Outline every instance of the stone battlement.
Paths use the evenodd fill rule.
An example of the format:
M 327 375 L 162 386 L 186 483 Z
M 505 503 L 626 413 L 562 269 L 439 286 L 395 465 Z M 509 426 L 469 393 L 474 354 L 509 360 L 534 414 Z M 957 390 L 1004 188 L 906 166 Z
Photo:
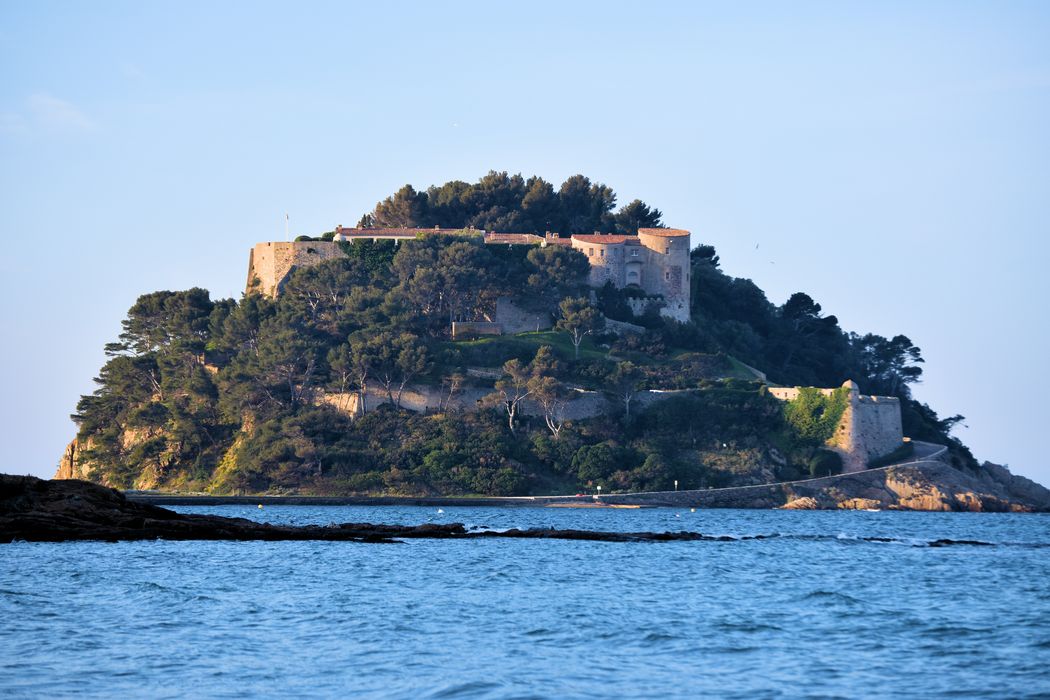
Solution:
M 284 281 L 294 269 L 314 265 L 342 255 L 342 245 L 365 241 L 392 240 L 399 243 L 434 234 L 477 235 L 482 237 L 486 245 L 557 245 L 570 246 L 585 254 L 591 266 L 588 284 L 598 289 L 608 282 L 621 289 L 630 287 L 643 290 L 648 298 L 628 301 L 637 316 L 650 306 L 656 305 L 662 315 L 685 323 L 690 317 L 689 231 L 675 229 L 640 229 L 637 236 L 604 234 L 576 234 L 567 239 L 551 234 L 542 237 L 531 234 L 489 232 L 476 230 L 401 228 L 349 229 L 338 226 L 332 241 L 265 242 L 256 244 L 250 253 L 246 294 L 257 293 L 272 297 L 277 296 Z
M 843 471 L 847 473 L 865 470 L 871 460 L 890 454 L 902 446 L 904 439 L 902 427 L 900 400 L 896 397 L 860 395 L 858 385 L 851 380 L 844 383 L 843 387 L 849 389 L 849 401 L 833 437 L 827 441 L 827 447 L 839 453 L 843 459 Z M 768 387 L 769 393 L 781 401 L 797 400 L 801 387 Z M 829 397 L 836 390 L 831 388 L 820 388 L 820 393 Z
M 299 267 L 311 266 L 344 255 L 338 243 L 327 241 L 298 241 L 294 242 L 266 242 L 256 244 L 250 253 L 246 290 L 246 294 L 257 293 L 276 298 L 284 281 L 293 270 Z

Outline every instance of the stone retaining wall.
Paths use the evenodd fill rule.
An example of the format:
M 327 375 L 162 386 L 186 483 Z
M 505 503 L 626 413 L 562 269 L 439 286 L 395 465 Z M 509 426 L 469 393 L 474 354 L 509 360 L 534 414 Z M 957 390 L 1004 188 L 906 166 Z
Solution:
M 405 389 L 401 397 L 401 408 L 419 413 L 433 413 L 445 411 L 473 411 L 499 401 L 498 392 L 486 387 L 463 387 L 449 399 L 447 388 L 423 386 L 413 386 Z M 586 419 L 609 413 L 615 408 L 602 392 L 579 390 L 573 390 L 571 394 L 573 398 L 565 403 L 561 418 L 568 420 Z M 359 392 L 323 394 L 317 402 L 326 404 L 351 417 L 358 417 L 361 413 Z M 632 402 L 633 410 L 640 410 L 671 397 L 692 391 L 639 391 Z M 370 386 L 366 398 L 366 410 L 371 410 L 381 405 L 390 403 L 390 397 L 382 387 Z M 543 416 L 542 407 L 527 398 L 521 405 L 520 414 L 527 416 Z

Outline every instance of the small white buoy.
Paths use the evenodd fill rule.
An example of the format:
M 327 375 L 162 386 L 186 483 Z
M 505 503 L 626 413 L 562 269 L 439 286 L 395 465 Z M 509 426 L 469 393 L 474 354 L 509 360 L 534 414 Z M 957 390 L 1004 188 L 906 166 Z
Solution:
M 260 504 L 256 507 L 258 507 L 258 509 L 262 509 L 264 505 Z
M 691 507 L 690 512 L 694 513 L 696 512 L 696 508 L 692 508 Z
M 680 518 L 680 515 L 676 513 L 675 516 L 676 518 Z
M 438 514 L 442 514 L 444 513 L 443 509 L 440 509 L 440 507 L 437 511 Z

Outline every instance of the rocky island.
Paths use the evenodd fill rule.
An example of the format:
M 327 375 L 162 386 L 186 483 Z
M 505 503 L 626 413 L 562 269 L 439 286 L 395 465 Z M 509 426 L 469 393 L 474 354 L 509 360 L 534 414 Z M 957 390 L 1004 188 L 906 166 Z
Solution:
M 74 415 L 79 434 L 67 447 L 56 476 L 123 488 L 179 493 L 424 497 L 487 496 L 539 497 L 600 492 L 604 503 L 694 505 L 699 507 L 892 508 L 943 510 L 1039 510 L 1047 508 L 1046 490 L 991 463 L 980 463 L 950 431 L 962 416 L 943 417 L 911 396 L 910 386 L 922 376 L 922 351 L 907 337 L 849 333 L 804 291 L 775 306 L 753 282 L 724 274 L 712 246 L 694 243 L 690 231 L 663 227 L 662 213 L 637 199 L 616 210 L 613 190 L 579 174 L 557 188 L 540 178 L 491 172 L 475 183 L 454 181 L 419 192 L 408 185 L 375 206 L 356 226 L 252 247 L 243 299 L 212 300 L 204 289 L 147 293 L 133 304 L 91 394 L 82 398 Z

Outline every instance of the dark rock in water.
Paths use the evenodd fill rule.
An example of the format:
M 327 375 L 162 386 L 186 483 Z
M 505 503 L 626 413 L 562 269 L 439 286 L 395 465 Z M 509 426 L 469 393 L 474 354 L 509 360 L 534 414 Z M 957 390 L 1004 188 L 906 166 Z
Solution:
M 462 524 L 426 524 L 415 526 L 351 523 L 329 526 L 284 526 L 261 523 L 245 519 L 195 514 L 182 514 L 157 506 L 129 501 L 122 492 L 87 482 L 74 480 L 45 481 L 34 477 L 0 475 L 0 544 L 16 540 L 39 541 L 99 540 L 114 541 L 159 539 L 176 540 L 315 540 L 387 543 L 405 539 L 478 539 L 500 537 L 511 538 L 557 539 L 623 542 L 694 540 L 717 539 L 694 532 L 630 533 L 544 529 L 496 531 L 467 531 Z

